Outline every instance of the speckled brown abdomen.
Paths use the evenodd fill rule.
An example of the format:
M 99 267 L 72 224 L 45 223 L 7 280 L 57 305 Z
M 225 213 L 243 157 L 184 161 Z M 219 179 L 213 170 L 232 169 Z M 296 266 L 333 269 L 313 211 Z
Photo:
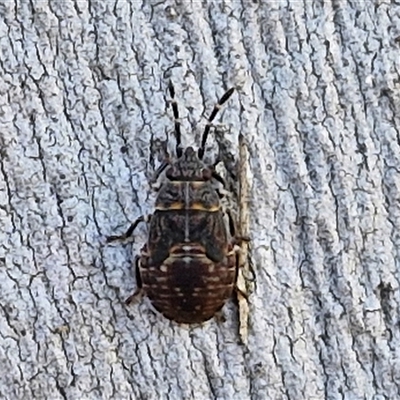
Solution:
M 151 264 L 151 258 L 145 249 L 142 253 L 139 268 L 143 289 L 155 308 L 166 317 L 180 323 L 200 323 L 213 317 L 217 311 L 221 309 L 225 302 L 232 294 L 236 278 L 236 255 L 233 247 L 230 247 L 221 261 L 216 263 L 206 256 L 204 247 L 195 243 L 175 245 L 169 256 L 161 265 Z

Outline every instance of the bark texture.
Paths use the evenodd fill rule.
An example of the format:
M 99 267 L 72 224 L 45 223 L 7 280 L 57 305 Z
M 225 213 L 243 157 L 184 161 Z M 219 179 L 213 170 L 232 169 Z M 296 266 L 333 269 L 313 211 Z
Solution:
M 396 1 L 213 1 L 124 1 L 3 1 L 0 7 L 0 399 L 241 399 L 394 399 L 400 397 L 400 55 L 400 3 Z M 154 194 L 149 182 L 162 154 L 160 146 L 173 132 L 172 111 L 166 107 L 168 79 L 174 82 L 182 121 L 184 145 L 198 144 L 205 118 L 224 91 L 233 85 L 237 90 L 216 119 L 230 153 L 237 158 L 240 132 L 248 145 L 249 218 L 252 262 L 256 279 L 249 305 L 248 346 L 239 345 L 237 311 L 233 301 L 222 309 L 226 322 L 215 319 L 201 326 L 178 326 L 155 313 L 145 299 L 127 307 L 123 301 L 136 289 L 132 261 L 146 238 L 145 225 L 137 230 L 133 245 L 106 246 L 105 236 L 122 233 L 136 217 L 152 213 Z M 216 148 L 215 135 L 211 134 L 208 148 Z

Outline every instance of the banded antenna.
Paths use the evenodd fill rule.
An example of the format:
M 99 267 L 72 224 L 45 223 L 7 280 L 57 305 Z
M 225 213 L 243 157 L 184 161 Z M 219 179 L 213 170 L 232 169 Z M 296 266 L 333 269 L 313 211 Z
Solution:
M 230 98 L 234 91 L 234 88 L 231 88 L 225 93 L 214 107 L 212 112 L 208 119 L 201 141 L 201 145 L 198 151 L 198 155 L 199 159 L 203 158 L 205 150 L 205 146 L 209 133 L 213 121 L 224 103 Z M 176 145 L 176 154 L 179 159 L 183 153 L 181 142 L 181 123 L 179 117 L 179 112 L 177 103 L 175 97 L 175 90 L 173 85 L 171 81 L 169 81 L 169 85 L 168 87 L 171 98 L 171 103 L 173 112 L 174 120 L 175 131 Z
M 204 155 L 205 150 L 205 146 L 210 129 L 212 125 L 212 122 L 224 103 L 230 98 L 234 91 L 234 88 L 231 88 L 225 93 L 214 107 L 212 112 L 209 118 L 208 118 L 206 126 L 204 132 L 202 136 L 201 145 L 198 151 L 198 155 L 199 159 L 202 159 Z
M 168 86 L 171 98 L 171 102 L 174 118 L 175 131 L 176 145 L 176 154 L 179 159 L 182 155 L 183 151 L 182 152 L 181 139 L 181 132 L 180 127 L 181 123 L 179 119 L 179 114 L 178 107 L 177 103 L 175 99 L 175 90 L 173 85 L 171 81 L 169 81 L 169 86 Z

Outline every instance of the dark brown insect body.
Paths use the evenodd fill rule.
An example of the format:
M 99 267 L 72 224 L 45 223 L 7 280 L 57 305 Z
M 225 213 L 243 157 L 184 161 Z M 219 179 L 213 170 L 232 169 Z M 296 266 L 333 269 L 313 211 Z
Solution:
M 183 152 L 180 146 L 181 139 L 178 110 L 174 97 L 174 89 L 170 83 L 170 90 L 175 120 L 175 131 L 177 142 L 176 150 L 178 158 L 173 162 L 165 163 L 166 171 L 166 179 L 159 190 L 153 214 L 150 219 L 149 235 L 147 243 L 142 249 L 137 265 L 138 286 L 149 298 L 156 309 L 168 318 L 183 323 L 196 323 L 208 320 L 220 309 L 232 294 L 237 276 L 237 252 L 236 239 L 233 233 L 228 231 L 220 201 L 220 196 L 213 184 L 215 180 L 222 181 L 215 171 L 213 166 L 208 166 L 203 163 L 204 148 L 211 123 L 220 107 L 233 94 L 233 88 L 225 94 L 214 108 L 203 135 L 202 144 L 197 154 L 190 146 Z M 109 237 L 109 241 L 130 236 L 138 222 L 145 220 L 141 216 L 129 229 L 125 235 Z

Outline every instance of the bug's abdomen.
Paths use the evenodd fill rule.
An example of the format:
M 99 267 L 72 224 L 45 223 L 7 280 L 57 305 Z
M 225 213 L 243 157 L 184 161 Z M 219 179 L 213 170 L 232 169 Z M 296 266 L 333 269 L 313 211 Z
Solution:
M 236 255 L 232 247 L 220 263 L 215 263 L 206 256 L 204 248 L 200 244 L 190 243 L 185 243 L 173 247 L 168 258 L 160 265 L 151 265 L 149 256 L 144 250 L 140 262 L 140 274 L 144 291 L 151 301 L 154 307 L 166 317 L 179 323 L 198 323 L 210 319 L 221 308 L 232 293 L 236 277 Z

